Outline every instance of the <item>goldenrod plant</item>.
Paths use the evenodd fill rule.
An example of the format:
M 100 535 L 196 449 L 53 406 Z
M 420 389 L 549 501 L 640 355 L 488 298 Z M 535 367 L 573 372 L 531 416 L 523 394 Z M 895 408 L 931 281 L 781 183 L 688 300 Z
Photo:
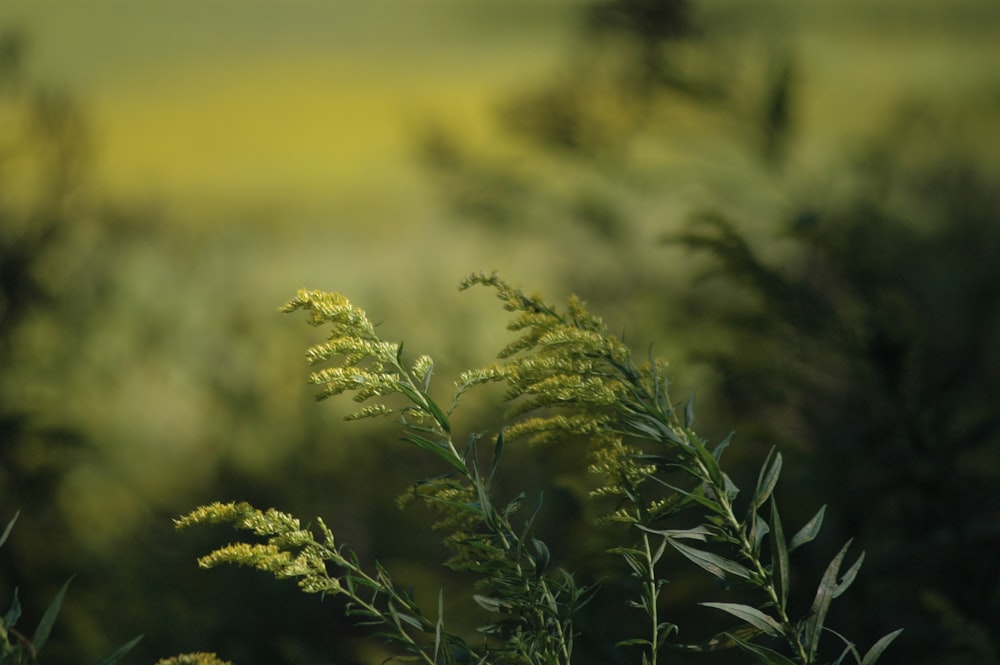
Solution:
M 504 447 L 522 441 L 537 442 L 584 438 L 590 442 L 590 469 L 597 479 L 591 495 L 611 506 L 599 522 L 628 524 L 627 539 L 611 550 L 637 582 L 638 594 L 628 603 L 647 617 L 636 633 L 616 645 L 625 656 L 647 665 L 668 662 L 664 649 L 705 652 L 738 647 L 768 665 L 874 664 L 900 631 L 889 633 L 862 654 L 851 641 L 825 625 L 830 603 L 848 589 L 861 567 L 863 552 L 847 565 L 849 540 L 831 560 L 808 607 L 798 615 L 789 600 L 792 553 L 815 538 L 822 524 L 824 508 L 787 538 L 774 493 L 783 465 L 780 451 L 771 450 L 747 499 L 720 463 L 731 438 L 711 445 L 693 430 L 694 400 L 673 402 L 663 360 L 635 361 L 629 348 L 574 296 L 562 310 L 505 282 L 493 273 L 467 276 L 460 288 L 490 287 L 513 317 L 507 327 L 519 336 L 502 350 L 494 364 L 460 374 L 449 402 L 439 402 L 430 395 L 434 361 L 426 355 L 409 362 L 402 343 L 383 341 L 365 312 L 340 294 L 303 290 L 280 310 L 308 312 L 310 324 L 328 328 L 328 340 L 307 350 L 318 400 L 349 392 L 362 407 L 347 418 L 397 417 L 407 441 L 439 459 L 443 475 L 417 480 L 408 496 L 418 496 L 441 515 L 438 525 L 450 550 L 449 567 L 473 575 L 469 598 L 494 617 L 476 639 L 451 632 L 446 626 L 442 592 L 432 613 L 425 612 L 380 563 L 368 571 L 353 552 L 340 545 L 321 518 L 309 529 L 293 516 L 274 509 L 260 510 L 246 503 L 213 503 L 176 520 L 178 527 L 225 522 L 258 538 L 226 545 L 198 560 L 205 569 L 224 563 L 245 565 L 296 581 L 305 592 L 344 596 L 348 615 L 394 645 L 400 656 L 426 663 L 531 663 L 568 665 L 573 662 L 576 612 L 594 597 L 595 587 L 578 584 L 571 572 L 553 566 L 548 548 L 532 527 L 541 505 L 519 518 L 526 494 L 499 503 L 493 489 Z M 677 641 L 678 626 L 664 619 L 667 547 L 727 586 L 742 585 L 752 592 L 757 602 L 703 602 L 733 619 L 736 625 L 697 645 Z M 451 421 L 463 395 L 480 384 L 505 384 L 508 422 L 499 432 L 469 434 L 460 446 Z
M 72 579 L 69 579 L 59 590 L 44 612 L 30 638 L 15 627 L 23 614 L 17 589 L 15 588 L 9 609 L 0 619 L 0 665 L 31 665 L 39 662 L 39 653 L 47 643 Z M 134 648 L 142 638 L 139 636 L 129 641 L 101 660 L 97 665 L 112 665 Z M 0 535 L 0 547 L 6 542 L 19 515 L 15 514 Z

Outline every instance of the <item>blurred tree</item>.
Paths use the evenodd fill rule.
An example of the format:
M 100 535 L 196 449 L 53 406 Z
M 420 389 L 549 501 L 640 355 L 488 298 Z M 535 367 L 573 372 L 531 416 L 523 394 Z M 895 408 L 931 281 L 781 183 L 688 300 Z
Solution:
M 497 125 L 501 147 L 490 152 L 472 148 L 450 129 L 431 128 L 422 139 L 420 157 L 457 219 L 515 252 L 526 235 L 535 244 L 561 250 L 547 252 L 546 270 L 569 289 L 583 293 L 610 315 L 649 323 L 633 333 L 641 336 L 665 325 L 663 302 L 656 286 L 681 275 L 682 269 L 650 251 L 650 228 L 665 214 L 675 214 L 679 206 L 718 200 L 724 186 L 733 204 L 758 208 L 774 191 L 773 175 L 782 168 L 794 127 L 797 87 L 794 63 L 781 42 L 763 46 L 722 21 L 711 22 L 687 0 L 604 0 L 580 3 L 578 34 L 562 67 L 539 84 L 527 84 L 497 105 Z M 767 65 L 746 56 L 744 42 L 770 57 Z
M 31 515 L 32 527 L 0 555 L 17 559 L 13 568 L 27 574 L 52 562 L 59 555 L 51 548 L 39 548 L 39 541 L 65 527 L 52 509 L 51 499 L 62 472 L 91 448 L 83 435 L 41 409 L 17 368 L 33 340 L 26 339 L 33 318 L 60 300 L 58 277 L 51 273 L 53 259 L 79 231 L 72 222 L 75 199 L 79 194 L 79 168 L 85 145 L 79 113 L 67 97 L 27 82 L 23 69 L 27 38 L 19 31 L 7 31 L 0 34 L 0 182 L 0 404 L 0 491 L 6 511 L 21 510 Z
M 573 256 L 559 277 L 610 313 L 627 302 L 643 313 L 649 329 L 668 330 L 691 365 L 710 368 L 702 389 L 717 400 L 710 412 L 764 449 L 774 443 L 799 452 L 786 490 L 800 493 L 802 516 L 829 501 L 840 534 L 856 533 L 871 554 L 853 611 L 854 633 L 870 640 L 902 622 L 908 628 L 885 662 L 930 663 L 996 662 L 998 647 L 989 631 L 1000 623 L 1000 508 L 990 488 L 1000 479 L 1000 419 L 993 399 L 1000 380 L 1000 276 L 996 265 L 1000 228 L 997 184 L 977 160 L 984 152 L 961 136 L 934 134 L 932 105 L 900 122 L 869 145 L 861 162 L 824 175 L 821 187 L 782 171 L 795 144 L 799 67 L 779 43 L 761 63 L 686 2 L 612 0 L 585 4 L 578 45 L 561 76 L 502 105 L 501 124 L 510 139 L 505 154 L 480 155 L 446 132 L 431 133 L 423 155 L 459 217 L 489 232 L 546 242 Z M 730 156 L 729 172 L 706 197 L 690 197 L 687 187 L 704 174 L 702 158 L 672 163 L 670 152 L 695 140 L 704 153 Z M 697 213 L 685 230 L 666 232 L 674 272 L 668 273 L 645 253 L 646 230 L 682 206 Z M 596 245 L 615 258 L 612 269 L 593 259 Z M 702 266 L 701 280 L 684 274 Z M 686 582 L 680 578 L 673 589 L 683 595 Z
M 275 472 L 245 462 L 256 441 L 249 435 L 234 443 L 241 422 L 267 436 L 283 426 L 282 416 L 261 405 L 273 401 L 274 375 L 250 380 L 238 368 L 257 368 L 269 341 L 248 334 L 242 304 L 216 275 L 190 270 L 191 283 L 174 279 L 194 244 L 182 228 L 171 231 L 155 208 L 108 202 L 91 180 L 90 130 L 80 107 L 69 94 L 33 80 L 27 73 L 28 37 L 20 30 L 0 34 L 0 504 L 5 522 L 20 510 L 19 534 L 0 550 L 0 597 L 9 599 L 15 587 L 32 590 L 21 599 L 27 618 L 38 618 L 67 577 L 76 576 L 45 657 L 51 662 L 95 662 L 127 638 L 143 632 L 147 636 L 125 662 L 147 662 L 198 647 L 224 652 L 244 665 L 268 662 L 351 662 L 342 639 L 346 628 L 329 620 L 330 615 L 279 586 L 249 589 L 234 575 L 207 586 L 193 563 L 198 545 L 178 546 L 170 519 L 205 498 L 207 490 L 279 503 Z M 159 384 L 184 372 L 194 376 L 206 409 L 217 407 L 214 426 L 206 435 L 192 414 L 177 417 Z M 319 420 L 302 398 L 302 409 L 288 416 L 302 424 L 274 454 L 280 465 L 291 465 L 302 438 L 318 437 Z M 180 345 L 194 336 L 184 330 L 198 323 L 179 311 L 212 311 L 220 322 L 201 317 L 216 334 L 197 337 L 210 361 Z M 282 500 L 298 506 L 321 503 L 319 488 L 331 480 L 300 477 L 299 492 L 281 492 Z M 165 450 L 160 458 L 148 451 L 186 431 L 196 432 L 176 452 Z M 230 613 L 223 622 L 216 609 L 227 603 L 201 605 L 207 592 L 229 600 Z M 147 401 L 134 400 L 135 386 L 153 386 Z M 247 627 L 270 639 L 247 645 Z M 136 472 L 127 460 L 154 461 Z
M 907 113 L 894 130 L 872 144 L 855 171 L 851 192 L 826 202 L 805 203 L 785 228 L 794 248 L 791 261 L 766 260 L 731 219 L 705 215 L 668 240 L 714 256 L 713 279 L 687 294 L 701 318 L 724 324 L 732 336 L 727 349 L 703 349 L 700 356 L 717 368 L 728 407 L 763 438 L 802 448 L 801 491 L 830 502 L 843 531 L 857 533 L 871 553 L 862 590 L 865 603 L 853 619 L 871 635 L 902 618 L 912 633 L 894 649 L 893 662 L 996 662 L 999 647 L 989 629 L 1000 624 L 1000 501 L 992 489 L 1000 482 L 1000 416 L 994 400 L 1000 385 L 1000 268 L 994 258 L 1000 250 L 1000 185 L 952 147 L 958 141 L 934 141 L 934 122 L 924 114 Z

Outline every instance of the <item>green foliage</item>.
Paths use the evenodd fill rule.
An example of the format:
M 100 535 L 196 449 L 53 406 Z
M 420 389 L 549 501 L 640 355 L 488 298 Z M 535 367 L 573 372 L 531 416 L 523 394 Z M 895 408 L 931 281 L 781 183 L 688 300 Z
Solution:
M 790 602 L 790 555 L 819 534 L 825 508 L 786 539 L 775 494 L 782 467 L 782 454 L 774 450 L 766 457 L 747 501 L 736 501 L 741 491 L 720 464 L 730 437 L 712 447 L 693 430 L 694 400 L 672 402 L 662 359 L 635 364 L 629 349 L 575 297 L 561 310 L 508 284 L 495 275 L 473 274 L 461 285 L 490 287 L 513 317 L 507 327 L 520 336 L 501 351 L 497 363 L 461 374 L 447 411 L 430 396 L 433 361 L 425 355 L 407 364 L 402 344 L 383 341 L 365 313 L 339 294 L 302 290 L 282 311 L 306 310 L 312 325 L 329 327 L 328 340 L 306 351 L 310 365 L 324 365 L 309 377 L 319 387 L 318 400 L 349 391 L 357 403 L 371 402 L 348 419 L 396 415 L 408 442 L 440 459 L 446 474 L 417 481 L 408 496 L 421 498 L 439 514 L 438 526 L 452 554 L 447 565 L 474 577 L 472 600 L 494 619 L 480 629 L 481 643 L 451 632 L 445 627 L 443 593 L 439 595 L 436 617 L 427 616 L 381 563 L 366 572 L 356 555 L 338 544 L 321 518 L 314 529 L 302 527 L 298 519 L 272 508 L 263 512 L 246 503 L 212 503 L 176 520 L 178 527 L 224 522 L 264 540 L 229 544 L 198 559 L 205 569 L 226 563 L 249 566 L 297 582 L 305 592 L 345 597 L 347 613 L 398 648 L 399 655 L 426 663 L 571 663 L 575 636 L 574 617 L 596 590 L 576 584 L 573 573 L 553 567 L 549 549 L 532 529 L 539 507 L 518 526 L 513 521 L 526 499 L 524 492 L 506 503 L 497 499 L 493 486 L 504 446 L 517 441 L 589 440 L 590 470 L 599 478 L 592 496 L 608 506 L 601 522 L 629 524 L 624 542 L 612 549 L 636 580 L 638 592 L 628 603 L 646 616 L 646 627 L 617 643 L 620 649 L 637 648 L 645 665 L 664 661 L 664 648 L 697 652 L 739 647 L 762 663 L 807 665 L 821 662 L 821 637 L 834 632 L 825 626 L 829 607 L 853 583 L 865 555 L 845 566 L 850 540 L 830 561 L 806 612 L 796 618 Z M 680 627 L 662 619 L 665 553 L 667 546 L 723 583 L 747 588 L 756 602 L 702 602 L 740 622 L 699 645 L 672 641 Z M 451 420 L 463 393 L 491 381 L 505 384 L 509 424 L 489 437 L 493 447 L 488 467 L 481 465 L 479 449 L 486 433 L 469 434 L 465 447 L 456 447 Z M 880 639 L 863 657 L 849 640 L 835 662 L 873 665 L 900 630 Z
M 1000 271 L 993 257 L 1000 248 L 997 174 L 963 148 L 958 136 L 921 108 L 902 113 L 850 172 L 850 193 L 828 201 L 825 195 L 806 197 L 779 230 L 786 252 L 777 260 L 766 243 L 752 237 L 740 216 L 706 213 L 664 240 L 705 254 L 708 276 L 685 294 L 689 313 L 724 326 L 726 347 L 706 345 L 697 353 L 725 379 L 724 406 L 746 431 L 808 451 L 808 464 L 793 470 L 801 484 L 830 502 L 833 529 L 851 528 L 872 552 L 868 565 L 880 572 L 861 592 L 886 599 L 880 611 L 851 616 L 852 630 L 873 630 L 888 617 L 919 629 L 908 634 L 906 661 L 996 663 L 1000 620 L 997 532 L 1000 503 L 993 489 L 1000 480 L 1000 424 L 994 398 L 1000 385 Z M 781 442 L 792 431 L 797 441 Z
M 38 662 L 38 654 L 47 643 L 57 618 L 67 591 L 72 580 L 68 580 L 59 590 L 44 612 L 30 639 L 15 627 L 22 614 L 22 610 L 17 589 L 14 590 L 11 604 L 4 616 L 0 618 L 0 665 L 30 665 Z M 111 654 L 100 661 L 97 665 L 112 665 L 131 650 L 141 640 L 140 636 L 121 646 Z M 0 547 L 5 543 L 19 515 L 15 514 L 0 536 Z

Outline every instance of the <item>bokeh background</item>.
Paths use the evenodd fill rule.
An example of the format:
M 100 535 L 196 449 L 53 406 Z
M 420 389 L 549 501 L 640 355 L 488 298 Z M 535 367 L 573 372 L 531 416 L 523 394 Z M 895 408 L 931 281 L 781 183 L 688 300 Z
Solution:
M 488 294 L 455 290 L 467 272 L 489 269 L 555 300 L 577 292 L 637 349 L 669 357 L 677 389 L 698 394 L 698 430 L 714 439 L 736 430 L 730 461 L 749 480 L 770 445 L 780 445 L 788 460 L 780 492 L 789 525 L 829 503 L 823 539 L 801 558 L 798 583 L 804 604 L 828 559 L 850 535 L 869 553 L 858 583 L 835 605 L 831 624 L 864 646 L 898 626 L 906 629 L 883 663 L 996 663 L 1000 645 L 1000 260 L 1000 7 L 990 0 L 850 0 L 804 3 L 788 0 L 380 0 L 215 2 L 7 0 L 0 7 L 0 518 L 21 517 L 0 555 L 4 603 L 18 586 L 27 624 L 34 623 L 63 581 L 75 576 L 45 662 L 91 663 L 140 632 L 147 636 L 126 662 L 144 663 L 185 651 L 213 651 L 240 664 L 382 662 L 382 648 L 340 617 L 340 607 L 246 570 L 198 571 L 193 559 L 231 536 L 223 531 L 174 533 L 170 519 L 208 500 L 245 500 L 323 519 L 367 561 L 379 559 L 430 602 L 441 583 L 454 590 L 421 508 L 396 509 L 395 498 L 421 473 L 439 471 L 401 443 L 389 423 L 342 423 L 350 405 L 312 402 L 302 352 L 319 334 L 275 309 L 301 287 L 340 291 L 365 308 L 388 338 L 435 357 L 443 396 L 459 370 L 488 362 L 504 343 L 503 316 Z M 585 451 L 558 447 L 509 451 L 507 471 L 547 499 L 539 529 L 559 561 L 588 582 L 610 575 L 580 478 Z M 592 607 L 614 621 L 584 617 L 580 662 L 629 663 L 636 654 L 610 650 L 634 622 L 611 586 Z M 677 563 L 663 612 L 693 639 L 710 636 L 712 617 L 690 606 L 704 597 L 698 574 Z M 469 402 L 461 426 L 470 431 L 496 426 L 503 408 L 488 394 Z M 697 662 L 740 662 L 723 653 Z M 460 609 L 471 631 L 478 617 Z

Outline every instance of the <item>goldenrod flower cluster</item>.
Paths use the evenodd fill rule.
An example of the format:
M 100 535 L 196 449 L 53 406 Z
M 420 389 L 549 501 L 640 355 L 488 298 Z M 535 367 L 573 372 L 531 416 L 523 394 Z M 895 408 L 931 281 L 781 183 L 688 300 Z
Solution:
M 229 523 L 235 528 L 248 531 L 268 539 L 265 543 L 230 543 L 198 559 L 201 568 L 212 568 L 221 564 L 234 564 L 251 567 L 273 574 L 276 578 L 298 578 L 299 587 L 308 592 L 335 593 L 340 590 L 339 581 L 327 573 L 324 559 L 337 561 L 340 557 L 335 548 L 332 532 L 320 521 L 320 526 L 325 542 L 317 542 L 313 533 L 301 527 L 298 519 L 274 509 L 261 511 L 246 503 L 214 503 L 198 508 L 174 522 L 178 529 L 200 524 Z
M 309 382 L 322 387 L 315 397 L 320 400 L 346 392 L 353 392 L 354 401 L 363 402 L 369 399 L 404 392 L 404 377 L 400 367 L 401 344 L 382 341 L 363 310 L 355 306 L 341 294 L 310 290 L 300 290 L 295 298 L 281 307 L 280 311 L 287 313 L 302 309 L 310 313 L 309 323 L 315 326 L 328 325 L 330 329 L 327 341 L 310 347 L 305 354 L 310 365 L 318 365 L 338 358 L 340 364 L 312 372 Z M 352 413 L 348 418 L 353 420 L 384 415 L 395 412 L 389 405 L 378 403 Z M 428 357 L 422 357 L 415 368 L 422 380 L 433 364 Z
M 504 435 L 509 439 L 525 439 L 532 443 L 545 443 L 570 435 L 586 436 L 591 442 L 591 471 L 602 476 L 605 483 L 593 493 L 600 496 L 636 497 L 636 490 L 656 469 L 637 461 L 641 450 L 623 442 L 624 418 L 630 416 L 633 402 L 647 400 L 658 388 L 653 387 L 666 363 L 658 360 L 641 368 L 634 367 L 628 348 L 617 338 L 609 333 L 603 320 L 589 311 L 581 300 L 571 296 L 563 313 L 537 295 L 528 296 L 493 274 L 478 273 L 465 278 L 462 289 L 478 284 L 493 288 L 507 310 L 517 313 L 508 325 L 509 330 L 521 333 L 520 337 L 502 350 L 498 362 L 479 370 L 464 373 L 457 384 L 460 392 L 480 383 L 503 381 L 509 385 L 506 396 L 512 403 L 509 415 L 516 416 L 533 412 L 533 416 L 508 426 Z
M 221 660 L 215 653 L 199 652 L 194 652 L 170 657 L 159 660 L 155 665 L 233 665 L 230 661 Z

